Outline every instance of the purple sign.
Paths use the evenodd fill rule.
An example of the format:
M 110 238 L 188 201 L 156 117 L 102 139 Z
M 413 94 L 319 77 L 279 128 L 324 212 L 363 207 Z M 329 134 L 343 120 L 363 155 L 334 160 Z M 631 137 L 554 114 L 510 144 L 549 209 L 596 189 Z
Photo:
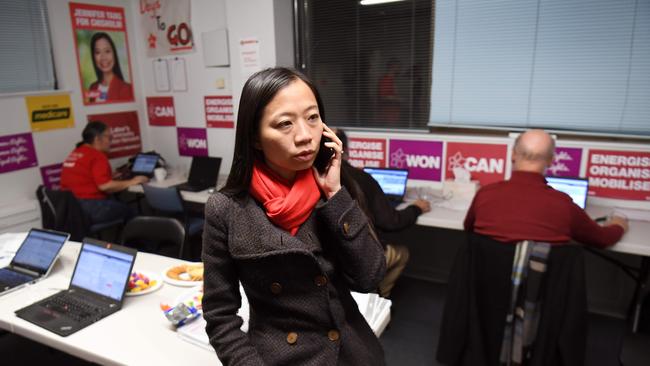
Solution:
M 0 136 L 0 173 L 3 173 L 28 168 L 33 167 L 38 165 L 37 159 L 31 132 L 12 135 Z
M 580 174 L 580 170 L 582 153 L 582 149 L 580 148 L 556 147 L 555 152 L 555 157 L 552 165 L 547 170 L 547 175 L 562 177 L 578 177 Z
M 205 128 L 177 128 L 179 154 L 182 156 L 208 156 L 207 132 Z
M 46 166 L 42 166 L 40 169 L 43 182 L 46 188 L 54 190 L 60 190 L 60 177 L 62 169 L 62 163 L 58 163 Z
M 416 179 L 434 181 L 441 181 L 442 171 L 442 165 L 443 143 L 439 141 L 396 140 L 390 139 L 389 164 L 392 167 L 409 170 L 409 178 Z

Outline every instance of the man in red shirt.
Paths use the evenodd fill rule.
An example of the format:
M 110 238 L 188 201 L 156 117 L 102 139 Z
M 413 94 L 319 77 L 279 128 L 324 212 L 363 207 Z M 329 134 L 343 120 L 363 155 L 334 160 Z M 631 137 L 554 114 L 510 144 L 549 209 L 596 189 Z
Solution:
M 585 244 L 603 248 L 616 244 L 628 228 L 627 219 L 614 216 L 602 226 L 593 221 L 581 208 L 574 203 L 569 196 L 548 186 L 543 174 L 553 161 L 555 146 L 553 139 L 543 130 L 528 130 L 516 139 L 512 154 L 513 170 L 510 180 L 491 184 L 480 189 L 475 196 L 464 222 L 465 230 L 481 234 L 502 242 L 514 243 L 524 240 L 530 240 L 553 243 L 564 243 L 574 240 Z
M 135 215 L 135 211 L 124 203 L 113 199 L 109 199 L 108 194 L 121 191 L 132 185 L 148 182 L 148 178 L 143 176 L 137 176 L 129 180 L 119 181 L 112 179 L 112 170 L 107 157 L 111 140 L 111 132 L 107 125 L 101 122 L 95 121 L 87 124 L 82 133 L 83 139 L 64 161 L 61 176 L 61 190 L 70 190 L 79 201 L 83 211 L 89 216 L 92 224 L 111 221 L 121 218 L 127 220 Z

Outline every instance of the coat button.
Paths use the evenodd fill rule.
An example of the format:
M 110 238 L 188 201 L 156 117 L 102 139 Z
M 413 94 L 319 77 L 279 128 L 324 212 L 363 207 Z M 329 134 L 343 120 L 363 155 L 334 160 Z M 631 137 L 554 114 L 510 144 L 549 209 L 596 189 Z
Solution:
M 349 234 L 350 226 L 348 222 L 344 222 L 343 225 L 343 231 L 347 236 L 348 232 Z
M 328 280 L 327 279 L 324 275 L 319 275 L 314 278 L 314 284 L 315 282 L 316 286 L 321 287 L 327 284 Z
M 340 333 L 336 330 L 331 330 L 329 331 L 328 332 L 328 338 L 329 340 L 334 342 L 339 340 L 340 336 Z
M 292 345 L 296 343 L 297 342 L 298 334 L 295 332 L 289 332 L 286 339 L 288 344 L 290 344 Z
M 282 291 L 282 286 L 281 284 L 277 282 L 273 282 L 270 286 L 270 289 L 273 294 L 277 295 L 281 293 Z

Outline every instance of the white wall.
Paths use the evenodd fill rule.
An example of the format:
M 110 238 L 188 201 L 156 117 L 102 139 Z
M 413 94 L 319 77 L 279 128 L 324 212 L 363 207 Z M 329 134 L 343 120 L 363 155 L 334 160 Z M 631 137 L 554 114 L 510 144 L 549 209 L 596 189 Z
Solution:
M 143 107 L 142 82 L 138 66 L 138 56 L 135 51 L 133 35 L 134 27 L 130 1 L 126 0 L 84 0 L 85 3 L 125 7 L 128 34 L 135 98 L 134 103 L 126 103 L 92 106 L 83 106 L 73 35 L 69 10 L 68 0 L 47 0 L 48 13 L 53 49 L 53 54 L 59 88 L 70 92 L 75 122 L 74 128 L 52 130 L 33 133 L 33 137 L 39 166 L 43 166 L 62 162 L 77 142 L 81 140 L 81 132 L 87 121 L 86 116 L 90 114 L 138 110 L 142 138 L 146 147 L 148 141 L 148 134 L 143 122 Z M 0 186 L 2 190 L 0 197 L 0 207 L 5 207 L 31 199 L 35 199 L 35 190 L 42 181 L 39 167 L 36 167 L 0 174 Z M 2 94 L 0 98 L 0 113 L 3 121 L 0 127 L 0 135 L 30 132 L 30 124 L 23 94 L 18 95 Z M 110 162 L 115 166 L 123 163 L 125 159 L 115 159 Z

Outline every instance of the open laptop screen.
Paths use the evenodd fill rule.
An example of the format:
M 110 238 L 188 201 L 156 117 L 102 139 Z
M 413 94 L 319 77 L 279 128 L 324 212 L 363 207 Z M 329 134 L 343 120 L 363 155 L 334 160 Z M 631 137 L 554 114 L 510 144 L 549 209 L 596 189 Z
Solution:
M 43 274 L 46 273 L 52 263 L 56 258 L 60 250 L 68 238 L 68 234 L 44 231 L 32 229 L 29 233 L 12 260 L 12 264 L 32 270 Z
M 221 162 L 221 157 L 193 156 L 188 179 L 189 184 L 212 186 L 216 186 Z
M 401 198 L 404 196 L 406 189 L 408 177 L 408 170 L 403 169 L 381 168 L 371 168 L 365 167 L 364 171 L 371 175 L 379 184 L 385 194 L 391 196 Z
M 139 153 L 136 157 L 133 164 L 131 171 L 135 174 L 142 174 L 147 175 L 152 174 L 155 168 L 159 158 L 158 155 L 145 154 Z
M 586 207 L 586 203 L 588 192 L 588 183 L 587 179 L 559 177 L 546 177 L 547 184 L 559 191 L 563 192 L 569 195 L 573 201 L 575 203 L 583 209 Z
M 135 257 L 131 254 L 86 243 L 84 243 L 73 274 L 71 285 L 82 288 L 100 295 L 106 296 L 121 302 Z

